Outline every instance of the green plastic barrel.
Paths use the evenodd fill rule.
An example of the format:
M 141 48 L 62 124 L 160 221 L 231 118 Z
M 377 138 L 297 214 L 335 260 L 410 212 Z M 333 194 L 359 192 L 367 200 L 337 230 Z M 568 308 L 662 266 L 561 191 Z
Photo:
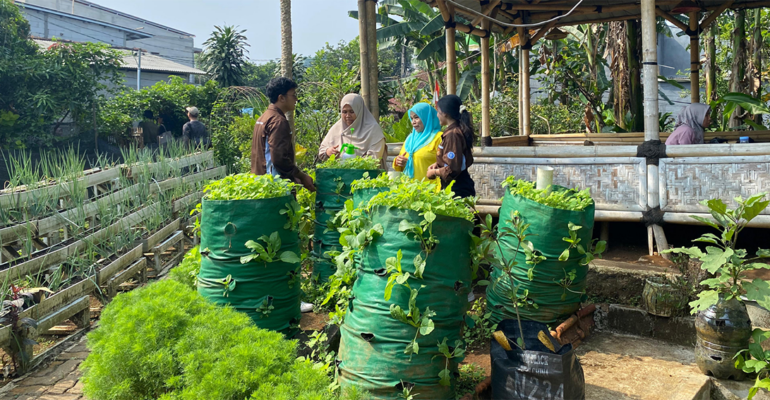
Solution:
M 395 285 L 389 302 L 383 298 L 389 275 L 385 272 L 387 259 L 402 251 L 402 269 L 414 274 L 413 260 L 422 250 L 419 242 L 399 231 L 399 224 L 405 220 L 418 223 L 422 220 L 417 212 L 380 206 L 372 210 L 373 223 L 382 225 L 385 234 L 366 247 L 362 254 L 357 280 L 353 286 L 348 311 L 341 329 L 339 380 L 343 388 L 355 386 L 370 393 L 374 399 L 398 399 L 403 392 L 402 387 L 415 385 L 412 392 L 419 399 L 455 399 L 458 364 L 463 357 L 451 358 L 448 364 L 450 384 L 443 386 L 439 375 L 447 365 L 447 358 L 439 351 L 438 344 L 444 340 L 453 348 L 462 337 L 463 318 L 468 308 L 467 297 L 471 287 L 470 233 L 473 228 L 472 223 L 463 219 L 438 216 L 433 225 L 433 233 L 440 241 L 428 258 L 422 280 L 412 277 L 407 281 L 412 288 L 420 290 L 416 300 L 416 306 L 422 314 L 428 307 L 437 314 L 433 318 L 434 330 L 427 335 L 418 336 L 419 354 L 406 355 L 404 349 L 414 338 L 418 329 L 395 319 L 391 314 L 391 305 L 398 305 L 408 314 L 411 290 L 401 285 Z
M 335 273 L 336 269 L 333 262 L 325 253 L 330 250 L 339 249 L 339 232 L 327 230 L 327 221 L 343 208 L 346 201 L 352 198 L 351 189 L 351 183 L 364 177 L 365 173 L 372 178 L 379 176 L 382 170 L 332 169 L 317 169 L 316 174 L 316 188 L 317 186 L 315 209 L 316 218 L 313 248 L 313 255 L 315 259 L 313 270 L 313 276 L 321 283 L 328 281 L 329 277 Z
M 253 200 L 218 201 L 202 200 L 201 249 L 202 259 L 198 282 L 198 291 L 205 297 L 217 304 L 230 306 L 249 315 L 258 327 L 284 333 L 288 338 L 298 332 L 300 317 L 300 265 L 279 260 L 271 262 L 252 261 L 245 264 L 241 264 L 241 257 L 253 254 L 245 245 L 250 239 L 264 246 L 260 238 L 277 232 L 282 243 L 276 257 L 287 251 L 300 255 L 298 232 L 285 228 L 288 217 L 279 213 L 295 200 L 290 196 L 276 198 Z
M 583 228 L 577 232 L 581 244 L 586 245 L 591 241 L 594 222 L 594 204 L 581 211 L 573 211 L 553 208 L 518 195 L 513 195 L 507 189 L 500 211 L 499 231 L 504 232 L 506 228 L 511 228 L 511 213 L 517 210 L 525 224 L 531 224 L 527 232 L 532 235 L 526 239 L 532 242 L 534 249 L 539 250 L 546 259 L 535 267 L 530 281 L 528 274 L 530 265 L 526 264 L 526 257 L 522 251 L 516 255 L 516 250 L 519 246 L 519 241 L 511 235 L 501 239 L 502 254 L 508 261 L 515 257 L 516 263 L 512 271 L 515 286 L 519 286 L 518 292 L 521 296 L 526 289 L 532 304 L 519 308 L 519 313 L 523 319 L 547 323 L 552 323 L 567 317 L 578 310 L 581 302 L 585 300 L 586 276 L 589 268 L 579 264 L 584 257 L 575 249 L 571 250 L 567 261 L 558 261 L 559 257 L 570 245 L 562 239 L 570 237 L 568 225 L 570 222 Z M 487 288 L 487 302 L 492 313 L 491 320 L 495 324 L 503 320 L 516 318 L 516 312 L 511 300 L 504 294 L 510 292 L 510 279 L 498 268 L 494 268 L 491 274 L 492 285 Z M 565 287 L 559 284 L 573 271 L 575 278 L 569 286 Z M 565 188 L 554 186 L 554 190 L 565 190 Z

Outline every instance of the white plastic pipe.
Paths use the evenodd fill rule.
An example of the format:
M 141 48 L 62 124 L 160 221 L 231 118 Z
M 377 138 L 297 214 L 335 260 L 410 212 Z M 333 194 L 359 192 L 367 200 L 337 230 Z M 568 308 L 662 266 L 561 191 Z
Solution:
M 551 190 L 551 186 L 553 182 L 554 168 L 550 167 L 538 167 L 537 171 L 537 175 L 536 188 L 540 190 L 548 188 L 549 194 Z

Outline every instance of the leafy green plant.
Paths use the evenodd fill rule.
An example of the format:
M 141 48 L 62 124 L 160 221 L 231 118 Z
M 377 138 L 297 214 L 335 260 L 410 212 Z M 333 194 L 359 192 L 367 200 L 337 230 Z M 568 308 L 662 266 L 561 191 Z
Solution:
M 295 252 L 285 251 L 278 254 L 278 252 L 281 248 L 281 240 L 278 232 L 274 232 L 268 237 L 264 235 L 258 239 L 264 243 L 264 246 L 250 239 L 244 246 L 252 250 L 252 254 L 246 256 L 242 256 L 240 260 L 243 265 L 253 261 L 263 262 L 265 266 L 269 263 L 279 260 L 286 263 L 299 264 L 301 261 Z
M 430 212 L 434 214 L 465 219 L 469 221 L 474 221 L 474 213 L 471 208 L 475 205 L 475 199 L 471 198 L 464 199 L 456 198 L 450 187 L 444 189 L 438 192 L 435 191 L 435 186 L 428 182 L 411 181 L 398 184 L 389 191 L 380 193 L 371 199 L 366 208 L 371 209 L 376 206 L 384 206 L 416 211 L 423 214 Z
M 748 400 L 752 400 L 755 395 L 759 392 L 759 389 L 770 390 L 770 350 L 765 351 L 761 344 L 770 338 L 770 331 L 765 331 L 761 329 L 755 329 L 752 333 L 752 338 L 748 349 L 741 350 L 735 357 L 736 361 L 735 366 L 747 373 L 756 374 L 756 379 L 754 385 L 749 391 L 748 396 Z
M 169 272 L 169 279 L 179 282 L 194 290 L 196 288 L 197 280 L 197 276 L 200 271 L 201 263 L 201 255 L 199 246 L 196 246 L 187 253 L 185 255 L 181 263 Z
M 380 160 L 369 157 L 356 157 L 345 159 L 340 159 L 333 155 L 325 161 L 317 166 L 316 169 L 346 169 L 369 170 L 376 170 L 380 168 Z
M 466 345 L 466 349 L 469 350 L 483 346 L 488 343 L 491 338 L 493 333 L 497 328 L 497 324 L 493 324 L 490 319 L 492 314 L 487 308 L 487 301 L 484 297 L 475 300 L 471 307 L 467 312 L 466 317 L 466 328 L 463 333 L 463 339 Z
M 714 220 L 696 216 L 690 217 L 717 230 L 720 236 L 708 233 L 693 241 L 707 244 L 705 253 L 698 247 L 672 249 L 663 251 L 669 253 L 685 254 L 702 262 L 701 268 L 716 277 L 704 280 L 700 284 L 710 288 L 699 293 L 697 299 L 690 304 L 693 314 L 707 309 L 715 304 L 722 298 L 729 300 L 734 298 L 740 301 L 742 295 L 765 308 L 770 308 L 770 282 L 758 278 L 750 281 L 745 272 L 758 269 L 769 269 L 770 265 L 759 261 L 770 257 L 770 250 L 760 249 L 756 252 L 756 257 L 749 258 L 746 249 L 736 249 L 738 237 L 748 223 L 766 209 L 770 201 L 764 200 L 767 194 L 761 193 L 745 199 L 739 197 L 735 199 L 738 207 L 731 209 L 720 199 L 705 200 L 700 203 L 708 208 Z
M 210 200 L 249 200 L 281 197 L 290 195 L 295 184 L 287 180 L 274 178 L 272 175 L 256 175 L 248 173 L 232 175 L 220 180 L 212 182 L 205 187 L 205 199 Z
M 283 339 L 280 334 L 256 328 L 249 317 L 228 307 L 217 307 L 184 285 L 171 280 L 164 280 L 116 297 L 104 310 L 99 328 L 89 334 L 90 356 L 82 363 L 84 391 L 90 398 L 125 400 L 157 398 L 166 400 L 187 399 L 242 399 L 246 398 L 313 399 L 334 397 L 328 390 L 330 382 L 325 372 L 316 368 L 309 362 L 296 360 L 295 342 Z
M 594 204 L 590 194 L 590 189 L 587 188 L 581 191 L 574 189 L 561 189 L 555 188 L 550 192 L 546 189 L 535 189 L 535 183 L 519 179 L 512 176 L 504 180 L 503 187 L 507 187 L 510 193 L 521 196 L 547 206 L 560 209 L 575 211 L 581 211 Z
M 449 386 L 451 383 L 451 372 L 449 369 L 449 364 L 452 359 L 464 357 L 465 349 L 461 347 L 463 342 L 459 340 L 455 341 L 454 347 L 450 347 L 447 343 L 447 338 L 445 337 L 442 342 L 438 343 L 439 352 L 445 357 L 445 367 L 439 374 L 441 386 Z
M 486 377 L 486 371 L 475 363 L 460 365 L 459 370 L 460 375 L 457 382 L 457 391 L 456 400 L 460 399 L 466 395 L 475 393 L 476 386 L 483 382 Z

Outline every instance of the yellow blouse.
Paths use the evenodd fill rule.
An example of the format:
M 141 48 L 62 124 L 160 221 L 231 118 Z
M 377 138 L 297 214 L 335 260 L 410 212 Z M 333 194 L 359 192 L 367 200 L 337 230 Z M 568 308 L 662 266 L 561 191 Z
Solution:
M 419 180 L 426 179 L 428 167 L 436 162 L 436 156 L 438 148 L 442 141 L 442 132 L 438 132 L 430 143 L 418 150 L 415 154 L 409 155 L 413 159 L 414 167 L 414 179 Z M 397 167 L 394 159 L 393 168 L 398 171 L 403 171 L 403 167 Z M 404 146 L 402 146 L 399 155 L 405 155 L 406 151 Z M 440 187 L 439 180 L 435 179 L 430 182 L 438 183 L 439 189 Z

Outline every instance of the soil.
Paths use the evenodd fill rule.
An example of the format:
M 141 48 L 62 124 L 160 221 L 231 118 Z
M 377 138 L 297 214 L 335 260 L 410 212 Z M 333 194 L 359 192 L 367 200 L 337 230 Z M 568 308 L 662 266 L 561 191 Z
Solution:
M 461 365 L 470 364 L 475 364 L 480 367 L 484 369 L 487 377 L 491 376 L 491 366 L 490 347 L 488 342 L 484 347 L 474 350 L 466 354 L 465 358 Z
M 301 318 L 300 325 L 302 330 L 322 330 L 326 325 L 329 319 L 327 314 L 323 313 L 319 314 L 312 312 L 308 313 L 303 313 Z

